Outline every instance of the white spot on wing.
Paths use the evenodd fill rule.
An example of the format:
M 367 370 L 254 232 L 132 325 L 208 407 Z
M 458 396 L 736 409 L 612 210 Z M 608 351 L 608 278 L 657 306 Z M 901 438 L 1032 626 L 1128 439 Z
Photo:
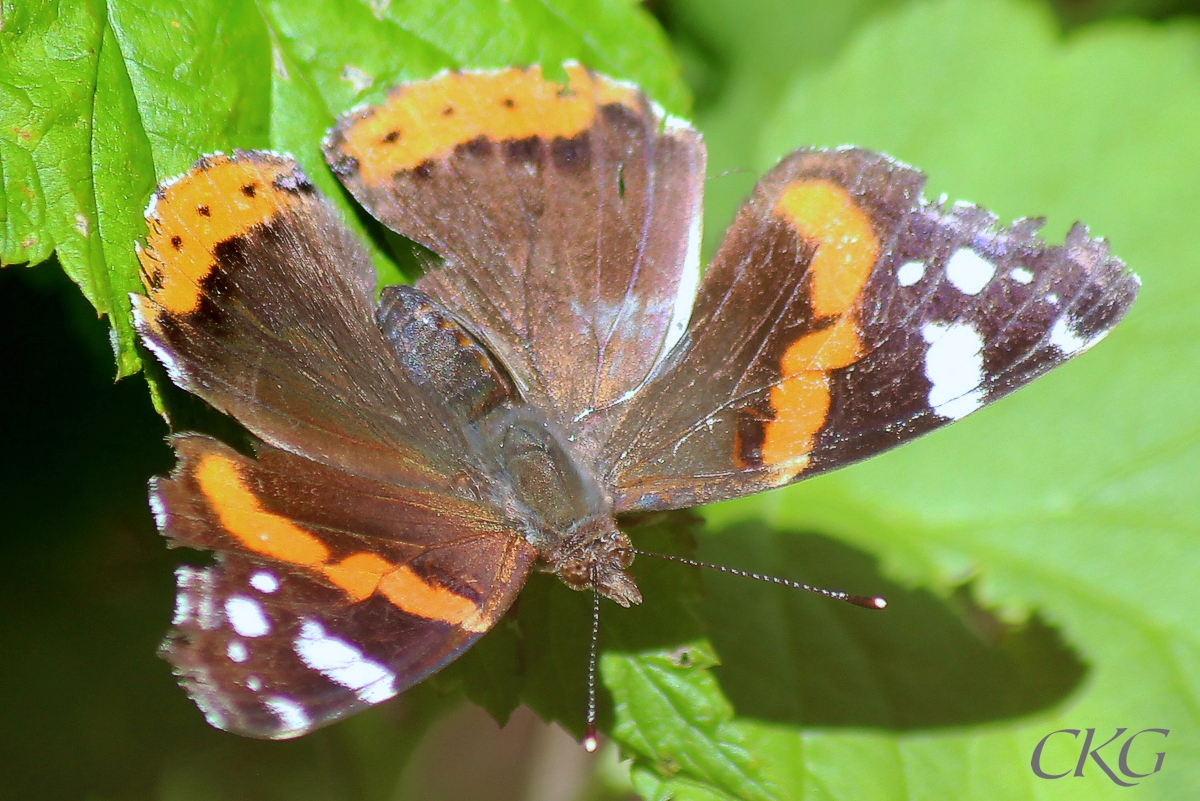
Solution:
M 949 280 L 955 287 L 965 294 L 972 295 L 978 294 L 987 284 L 995 274 L 995 266 L 968 248 L 959 248 L 951 256 L 946 265 L 946 273 Z
M 159 494 L 158 487 L 152 483 L 151 491 L 149 495 L 149 503 L 155 523 L 157 529 L 161 532 L 165 532 L 168 520 L 165 506 Z
M 925 273 L 926 266 L 923 262 L 917 261 L 909 261 L 900 267 L 897 271 L 896 275 L 899 285 L 905 287 L 914 285 L 921 280 Z
M 274 696 L 266 699 L 264 703 L 276 716 L 280 720 L 282 732 L 296 734 L 308 729 L 311 725 L 311 719 L 304 708 L 299 703 L 292 699 L 284 696 Z
M 262 688 L 262 682 L 261 678 L 255 675 L 252 675 L 247 678 L 245 682 L 246 687 L 255 693 Z
M 258 571 L 251 576 L 249 580 L 251 586 L 263 593 L 270 594 L 278 590 L 279 586 L 279 582 L 275 575 L 266 571 Z
M 203 630 L 213 630 L 220 624 L 213 598 L 215 588 L 211 571 L 184 566 L 176 569 L 176 581 L 177 587 L 176 606 L 174 624 L 180 624 L 193 621 Z
M 1066 355 L 1071 356 L 1091 345 L 1070 328 L 1065 318 L 1060 317 L 1054 323 L 1050 331 L 1050 343 L 1056 347 Z
M 235 595 L 228 598 L 224 605 L 225 613 L 235 631 L 242 636 L 252 638 L 263 636 L 270 632 L 270 624 L 259 603 L 250 597 Z
M 939 416 L 955 420 L 964 417 L 982 406 L 984 394 L 980 386 L 984 378 L 982 350 L 984 345 L 982 337 L 971 325 L 963 323 L 929 323 L 922 327 L 922 336 L 929 345 L 925 357 L 925 375 L 932 384 L 928 397 L 929 404 Z
M 695 210 L 689 229 L 686 256 L 677 291 L 672 317 L 657 361 L 661 362 L 680 339 L 686 330 L 694 306 L 700 278 L 700 252 L 702 240 L 702 228 L 703 218 L 702 211 L 699 207 Z
M 338 684 L 355 691 L 359 698 L 368 703 L 378 703 L 396 695 L 395 674 L 384 666 L 370 659 L 352 644 L 327 634 L 320 622 L 313 620 L 307 620 L 302 623 L 301 631 L 294 644 L 296 652 L 307 665 Z
M 177 626 L 185 623 L 191 620 L 194 609 L 193 597 L 189 594 L 181 590 L 177 592 L 173 617 L 172 624 Z
M 1017 267 L 1010 271 L 1010 277 L 1014 280 L 1021 284 L 1027 285 L 1031 283 L 1034 277 L 1032 272 L 1022 267 Z
M 244 662 L 249 658 L 249 654 L 248 650 L 244 644 L 237 640 L 231 640 L 227 645 L 227 655 L 230 660 L 236 663 L 240 663 Z
M 1046 295 L 1045 300 L 1052 305 L 1057 305 L 1059 302 L 1059 296 L 1055 293 L 1050 293 Z

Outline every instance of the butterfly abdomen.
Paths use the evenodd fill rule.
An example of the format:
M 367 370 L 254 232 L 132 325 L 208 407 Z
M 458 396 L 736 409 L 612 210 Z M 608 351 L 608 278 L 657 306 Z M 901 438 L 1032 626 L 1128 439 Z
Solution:
M 376 319 L 403 369 L 415 383 L 427 387 L 449 408 L 469 421 L 477 422 L 490 412 L 518 399 L 517 393 L 505 372 L 476 340 L 444 310 L 420 290 L 408 285 L 385 287 L 376 312 Z

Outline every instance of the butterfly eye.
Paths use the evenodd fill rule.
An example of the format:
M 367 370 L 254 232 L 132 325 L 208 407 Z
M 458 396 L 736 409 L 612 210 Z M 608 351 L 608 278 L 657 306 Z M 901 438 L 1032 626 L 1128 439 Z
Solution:
M 582 560 L 571 560 L 562 564 L 557 572 L 564 582 L 573 589 L 581 590 L 587 588 L 590 582 L 590 572 L 588 568 Z

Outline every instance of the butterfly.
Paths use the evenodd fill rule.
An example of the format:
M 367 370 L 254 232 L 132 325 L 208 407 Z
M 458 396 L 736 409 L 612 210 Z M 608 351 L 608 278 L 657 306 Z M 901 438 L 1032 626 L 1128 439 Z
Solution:
M 250 454 L 196 432 L 172 435 L 178 465 L 151 483 L 150 502 L 158 527 L 175 545 L 215 552 L 214 566 L 179 568 L 176 610 L 163 652 L 211 725 L 244 735 L 280 739 L 302 735 L 402 692 L 460 655 L 505 614 L 535 567 L 627 606 L 642 600 L 629 568 L 635 552 L 618 515 L 689 507 L 772 489 L 871 456 L 970 414 L 1093 346 L 1117 324 L 1137 295 L 1138 279 L 1080 224 L 1055 248 L 1038 239 L 1035 219 L 1003 227 L 980 207 L 924 200 L 922 173 L 883 155 L 856 148 L 798 150 L 782 159 L 754 188 L 702 276 L 699 263 L 705 152 L 700 134 L 629 86 L 569 63 L 561 84 L 534 68 L 446 74 L 396 87 L 385 102 L 343 116 L 322 145 L 329 166 L 348 191 L 385 226 L 431 250 L 440 260 L 414 284 L 377 289 L 370 256 L 291 157 L 255 150 L 203 156 L 186 175 L 158 187 L 145 214 L 149 235 L 138 251 L 146 294 L 133 296 L 136 330 L 176 385 L 232 417 L 253 436 Z

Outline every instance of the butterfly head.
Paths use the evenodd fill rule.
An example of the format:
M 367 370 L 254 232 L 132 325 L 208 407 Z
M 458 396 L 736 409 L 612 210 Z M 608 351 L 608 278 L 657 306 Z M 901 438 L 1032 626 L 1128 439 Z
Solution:
M 605 492 L 590 460 L 579 451 L 568 432 L 535 409 L 521 406 L 497 410 L 483 425 L 485 448 L 509 494 L 506 504 L 528 540 L 537 550 L 544 569 L 559 575 L 566 584 L 576 590 L 594 589 L 625 607 L 642 601 L 634 580 L 624 571 L 632 562 L 634 552 L 628 537 L 616 527 L 610 495 Z
M 614 521 L 610 517 L 587 524 L 562 541 L 561 545 L 543 556 L 546 566 L 574 590 L 594 589 L 624 607 L 640 603 L 642 596 L 634 580 L 626 571 L 633 561 L 635 551 L 627 535 L 616 528 Z

